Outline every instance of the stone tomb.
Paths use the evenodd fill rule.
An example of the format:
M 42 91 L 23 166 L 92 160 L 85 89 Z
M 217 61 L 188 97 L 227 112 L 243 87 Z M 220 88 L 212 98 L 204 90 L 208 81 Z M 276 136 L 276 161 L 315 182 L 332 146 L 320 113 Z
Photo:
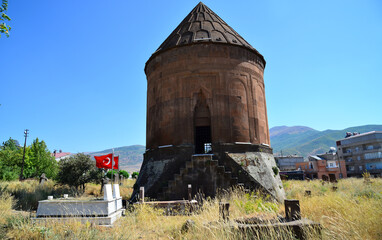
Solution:
M 104 195 L 103 199 L 98 199 L 84 200 L 73 198 L 65 198 L 55 199 L 49 198 L 46 200 L 39 201 L 36 217 L 33 220 L 38 222 L 43 221 L 48 221 L 52 220 L 59 221 L 80 221 L 84 223 L 87 222 L 93 223 L 99 225 L 112 225 L 118 218 L 122 216 L 122 198 L 121 198 L 118 184 L 104 184 Z
M 186 17 L 151 56 L 146 63 L 145 72 L 147 79 L 147 102 L 146 149 L 141 169 L 131 199 L 132 203 L 138 201 L 139 187 L 144 187 L 148 198 L 163 201 L 187 199 L 187 185 L 192 184 L 192 198 L 201 193 L 206 197 L 215 197 L 220 189 L 227 189 L 238 186 L 254 191 L 260 191 L 281 202 L 286 198 L 270 144 L 265 93 L 264 72 L 266 63 L 264 57 L 241 36 L 212 10 L 200 2 Z

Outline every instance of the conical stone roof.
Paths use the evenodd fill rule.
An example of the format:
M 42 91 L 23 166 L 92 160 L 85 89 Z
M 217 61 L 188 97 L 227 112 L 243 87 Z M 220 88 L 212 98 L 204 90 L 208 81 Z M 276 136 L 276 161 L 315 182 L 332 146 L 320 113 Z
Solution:
M 198 43 L 202 43 L 209 42 L 227 44 L 241 46 L 253 51 L 264 59 L 263 56 L 232 28 L 214 12 L 204 4 L 201 1 L 185 18 L 177 27 L 160 46 L 153 55 L 171 48 Z

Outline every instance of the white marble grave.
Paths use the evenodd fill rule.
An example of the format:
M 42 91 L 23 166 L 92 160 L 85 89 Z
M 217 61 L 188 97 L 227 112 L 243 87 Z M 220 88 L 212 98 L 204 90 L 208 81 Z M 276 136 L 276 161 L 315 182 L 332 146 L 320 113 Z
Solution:
M 113 194 L 111 184 L 104 184 L 104 198 L 102 199 L 83 200 L 72 198 L 52 199 L 39 201 L 39 203 L 36 215 L 35 221 L 50 220 L 57 220 L 61 221 L 76 220 L 83 222 L 89 222 L 101 225 L 112 225 L 122 214 L 122 198 L 121 198 L 118 184 L 113 184 L 114 193 Z

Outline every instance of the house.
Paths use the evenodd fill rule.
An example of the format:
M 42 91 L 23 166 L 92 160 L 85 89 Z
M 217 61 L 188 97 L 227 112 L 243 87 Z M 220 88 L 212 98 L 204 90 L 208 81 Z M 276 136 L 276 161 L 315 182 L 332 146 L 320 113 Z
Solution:
M 54 158 L 55 156 L 55 159 L 57 162 L 61 160 L 62 159 L 64 159 L 70 157 L 71 153 L 69 152 L 62 152 L 62 150 L 58 150 L 60 151 L 58 153 L 57 150 L 53 150 L 55 151 L 51 154 Z
M 300 156 L 294 155 L 290 155 L 288 156 L 283 156 L 275 157 L 275 160 L 277 165 L 281 172 L 282 171 L 292 171 L 296 170 L 296 163 L 303 162 L 304 162 L 304 158 Z
M 334 181 L 341 178 L 346 178 L 347 176 L 345 164 L 344 160 L 339 160 L 335 151 L 335 148 L 331 148 L 330 151 L 324 154 L 313 155 L 308 157 L 309 161 L 307 162 L 296 163 L 296 169 L 305 171 L 305 176 L 312 179 L 321 179 L 327 181 Z

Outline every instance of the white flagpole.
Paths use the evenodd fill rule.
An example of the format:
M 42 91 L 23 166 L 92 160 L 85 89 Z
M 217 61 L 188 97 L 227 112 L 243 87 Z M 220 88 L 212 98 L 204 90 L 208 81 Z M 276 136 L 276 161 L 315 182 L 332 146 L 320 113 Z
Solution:
M 118 170 L 117 168 L 118 172 L 117 170 L 118 177 L 118 181 L 120 181 L 115 184 L 120 184 L 121 180 L 119 170 L 120 172 L 119 163 L 119 154 L 118 156 Z
M 112 166 L 111 171 L 112 176 L 111 179 L 112 177 L 111 181 L 112 186 L 113 184 L 113 177 L 114 173 L 113 175 L 114 160 L 114 147 L 112 150 Z

